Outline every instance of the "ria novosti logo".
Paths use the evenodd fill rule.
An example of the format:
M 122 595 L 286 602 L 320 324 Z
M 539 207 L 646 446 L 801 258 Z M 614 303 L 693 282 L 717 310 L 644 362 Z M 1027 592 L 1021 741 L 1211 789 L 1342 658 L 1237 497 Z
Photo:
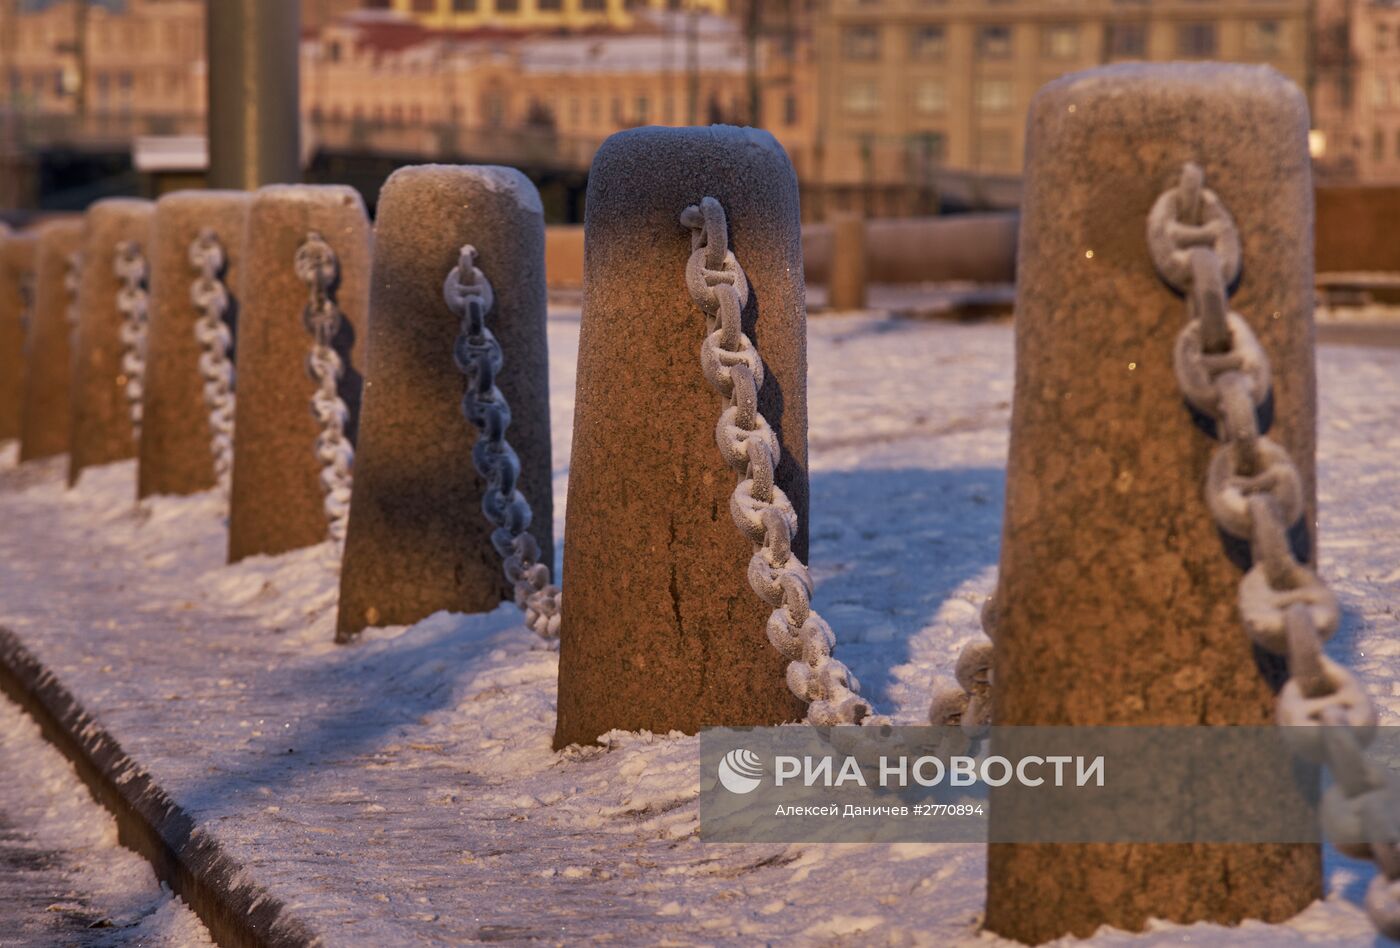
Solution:
M 762 759 L 755 753 L 746 749 L 737 749 L 729 752 L 721 760 L 718 766 L 718 779 L 722 786 L 731 793 L 743 795 L 752 792 L 760 786 L 763 773 Z

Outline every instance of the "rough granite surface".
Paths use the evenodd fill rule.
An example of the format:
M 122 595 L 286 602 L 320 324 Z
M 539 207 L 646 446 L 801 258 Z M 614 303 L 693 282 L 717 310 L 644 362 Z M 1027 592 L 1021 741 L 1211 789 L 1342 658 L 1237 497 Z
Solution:
M 37 248 L 37 238 L 30 232 L 0 234 L 0 440 L 19 438 L 21 431 L 25 380 L 26 344 L 25 321 L 31 318 L 25 298 L 26 291 L 32 292 L 33 267 Z
M 707 321 L 686 290 L 685 273 L 691 250 L 690 232 L 678 222 L 682 212 L 708 195 L 718 198 L 727 210 L 732 248 L 746 270 L 753 292 L 743 320 L 767 367 L 758 407 L 781 437 L 783 457 L 775 478 L 799 512 L 795 553 L 806 559 L 808 535 L 806 324 L 796 176 L 782 147 L 766 132 L 726 127 L 695 129 L 639 129 L 616 134 L 596 155 L 589 182 L 583 307 L 564 566 L 564 600 L 556 745 L 591 741 L 613 728 L 693 732 L 705 725 L 759 725 L 801 719 L 805 710 L 783 687 L 785 663 L 763 633 L 770 610 L 750 589 L 745 572 L 754 550 L 730 519 L 729 504 L 736 480 L 716 448 L 715 427 L 724 406 L 703 375 L 698 359 Z
M 320 429 L 310 407 L 315 387 L 305 368 L 312 340 L 302 320 L 309 292 L 294 271 L 295 255 L 312 230 L 318 231 L 338 257 L 340 279 L 332 293 L 344 317 L 334 344 L 346 366 L 339 392 L 351 410 L 350 440 L 359 406 L 371 260 L 371 232 L 364 206 L 357 192 L 350 187 L 275 185 L 262 188 L 252 198 L 244 244 L 243 304 L 238 325 L 238 379 L 228 555 L 231 562 L 256 554 L 274 554 L 316 544 L 326 538 L 327 526 L 319 462 L 313 450 Z
M 204 227 L 212 227 L 223 248 L 227 266 L 221 275 L 232 304 L 226 319 L 236 330 L 243 271 L 243 235 L 251 196 L 245 192 L 212 190 L 171 193 L 157 200 L 154 246 L 151 255 L 151 298 L 138 491 L 141 498 L 156 494 L 185 495 L 212 488 L 216 481 L 210 446 L 209 413 L 204 400 L 199 361 L 202 351 L 194 332 L 200 315 L 190 297 L 196 273 L 190 258 L 190 245 Z
M 124 285 L 115 272 L 116 245 L 125 240 L 137 241 L 144 255 L 150 250 L 154 205 L 148 201 L 115 197 L 94 203 L 87 213 L 88 224 L 82 253 L 84 260 L 78 298 L 80 321 L 73 355 L 71 448 L 69 462 L 69 482 L 76 483 L 84 468 L 134 457 L 137 447 L 126 390 L 127 380 L 123 364 L 125 349 L 121 336 L 124 317 L 117 305 L 118 290 Z
M 46 223 L 39 229 L 35 268 L 35 311 L 30 331 L 21 436 L 21 460 L 30 460 L 67 453 L 70 445 L 71 419 L 70 385 L 72 376 L 69 314 L 72 303 L 66 283 L 70 256 L 81 249 L 86 225 L 83 219 L 65 219 Z
M 1041 89 L 1030 111 L 1021 237 L 1016 369 L 998 605 L 995 718 L 999 724 L 1266 724 L 1274 717 L 1272 692 L 1240 626 L 1235 604 L 1241 574 L 1206 509 L 1201 493 L 1215 441 L 1194 423 L 1180 396 L 1171 364 L 1175 339 L 1187 321 L 1184 303 L 1156 274 L 1145 242 L 1148 211 L 1189 160 L 1203 165 L 1206 183 L 1232 212 L 1242 238 L 1244 269 L 1231 304 L 1257 332 L 1274 368 L 1272 433 L 1300 466 L 1309 500 L 1306 526 L 1315 527 L 1315 384 L 1312 275 L 1313 194 L 1307 145 L 1308 110 L 1300 90 L 1267 66 L 1112 66 L 1066 77 Z M 1138 930 L 1150 916 L 1185 921 L 1289 918 L 1319 894 L 1321 861 L 1314 846 L 1085 846 L 994 845 L 989 854 L 988 927 L 1033 944 L 1071 932 L 1083 938 L 1104 923 Z
M 504 366 L 496 381 L 512 412 L 507 438 L 521 461 L 520 489 L 533 508 L 532 532 L 541 545 L 541 561 L 554 568 L 543 214 L 536 188 L 517 170 L 491 167 L 423 166 L 397 170 L 381 190 L 375 229 L 375 253 L 365 368 L 364 407 L 357 450 L 354 489 L 342 574 L 337 632 L 351 636 L 368 626 L 412 624 L 438 611 L 488 612 L 513 595 L 490 539 L 492 527 L 481 512 L 487 482 L 474 471 L 471 452 L 478 438 L 460 410 L 467 379 L 457 368 L 451 354 L 462 323 L 443 302 L 443 280 L 456 264 L 463 244 L 475 245 L 479 267 L 493 285 L 495 304 L 486 321 L 504 351 Z

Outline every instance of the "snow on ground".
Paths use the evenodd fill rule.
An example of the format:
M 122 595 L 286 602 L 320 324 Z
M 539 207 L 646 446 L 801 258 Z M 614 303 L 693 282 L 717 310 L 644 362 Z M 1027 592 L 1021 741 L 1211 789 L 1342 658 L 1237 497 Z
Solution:
M 625 943 L 995 944 L 979 930 L 985 867 L 982 847 L 965 845 L 705 845 L 697 837 L 698 741 L 678 735 L 610 734 L 604 747 L 551 751 L 557 655 L 527 632 L 511 606 L 480 616 L 438 614 L 409 629 L 380 630 L 347 647 L 332 645 L 336 584 L 323 547 L 224 567 L 220 501 L 213 494 L 134 505 L 134 467 L 129 462 L 87 472 L 76 490 L 65 491 L 57 468 L 0 471 L 0 623 L 15 630 L 104 724 L 257 880 L 335 944 L 394 944 L 471 940 L 613 940 Z M 933 674 L 949 672 L 958 646 L 977 633 L 977 606 L 992 587 L 997 555 L 1012 374 L 1012 333 L 1006 325 L 954 326 L 861 316 L 814 320 L 810 340 L 812 551 L 818 606 L 838 630 L 841 651 L 877 702 L 907 723 L 921 722 Z M 1400 467 L 1400 351 L 1328 347 L 1321 352 L 1323 572 L 1336 584 L 1349 617 L 1330 649 L 1355 665 L 1380 702 L 1383 723 L 1400 723 Z M 1357 944 L 1374 937 L 1358 903 L 1371 872 L 1364 864 L 1328 857 L 1328 897 L 1285 926 L 1158 926 L 1143 935 L 1101 932 L 1094 945 Z M 550 321 L 557 530 L 562 534 L 578 325 L 576 312 L 558 311 Z
M 118 845 L 116 821 L 90 795 L 67 760 L 43 738 L 38 726 L 17 705 L 0 695 L 0 944 L 9 948 L 53 946 L 182 948 L 214 944 L 198 918 L 157 880 L 148 862 Z

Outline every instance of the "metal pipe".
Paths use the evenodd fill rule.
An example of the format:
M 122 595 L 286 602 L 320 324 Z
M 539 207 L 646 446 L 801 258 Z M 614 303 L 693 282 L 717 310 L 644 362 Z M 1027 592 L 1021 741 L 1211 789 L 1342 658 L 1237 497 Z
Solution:
M 283 0 L 206 0 L 206 17 L 208 64 L 209 187 L 250 190 L 269 183 L 298 183 L 301 177 L 299 87 L 300 3 Z

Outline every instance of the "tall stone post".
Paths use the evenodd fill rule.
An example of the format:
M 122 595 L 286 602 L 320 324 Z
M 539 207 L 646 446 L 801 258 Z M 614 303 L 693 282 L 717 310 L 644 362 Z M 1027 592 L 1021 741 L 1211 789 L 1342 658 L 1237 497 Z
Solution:
M 852 311 L 866 309 L 868 295 L 867 226 L 864 218 L 856 214 L 841 214 L 832 219 L 832 257 L 829 271 L 828 306 L 839 311 Z
M 320 462 L 314 452 L 320 429 L 310 407 L 316 387 L 306 371 L 313 340 L 304 320 L 310 289 L 296 274 L 296 255 L 312 231 L 319 233 L 338 258 L 338 282 L 331 294 L 344 318 L 333 344 L 346 366 L 338 391 L 351 411 L 350 440 L 360 401 L 360 364 L 367 317 L 371 259 L 371 228 L 360 195 L 349 187 L 271 185 L 257 191 L 250 206 L 244 251 L 243 302 L 238 325 L 238 379 L 229 533 L 229 562 L 259 554 L 275 554 L 323 542 L 328 536 Z
M 736 529 L 728 509 L 736 479 L 716 448 L 715 430 L 723 405 L 705 379 L 698 361 L 707 321 L 686 290 L 691 233 L 679 223 L 683 210 L 710 195 L 727 211 L 733 249 L 753 287 L 743 324 L 766 364 L 758 408 L 780 435 L 782 456 L 775 481 L 794 503 L 800 520 L 793 551 L 806 560 L 808 507 L 805 312 L 797 185 L 788 156 L 767 132 L 727 127 L 627 130 L 606 141 L 595 158 L 588 189 L 584 297 L 565 547 L 557 743 L 592 742 L 610 729 L 693 732 L 705 725 L 754 725 L 799 720 L 805 711 L 785 686 L 785 662 L 764 635 L 769 608 L 750 590 L 746 576 L 753 546 Z
M 34 264 L 38 239 L 31 233 L 18 233 L 0 237 L 0 441 L 19 438 L 21 433 L 26 368 L 27 328 L 33 317 Z
M 230 306 L 224 321 L 236 330 L 241 295 L 245 227 L 251 195 L 238 191 L 184 191 L 162 196 L 156 203 L 153 248 L 149 255 L 151 300 L 138 483 L 138 496 L 191 494 L 216 487 L 216 476 L 211 451 L 210 409 L 206 406 L 200 360 L 204 350 L 195 329 L 201 315 L 192 298 L 192 285 L 198 273 L 191 258 L 191 245 L 208 228 L 222 249 L 225 265 L 219 276 L 229 296 Z
M 117 299 L 125 284 L 115 269 L 118 245 L 127 240 L 135 244 L 142 259 L 150 252 L 154 205 L 144 200 L 117 198 L 96 202 L 87 213 L 88 224 L 82 250 L 83 264 L 78 293 L 79 326 L 73 355 L 71 451 L 69 461 L 69 484 L 75 484 L 84 468 L 134 457 L 138 448 L 128 392 L 127 347 L 122 334 L 125 318 Z M 139 281 L 145 291 L 147 279 Z
M 283 0 L 213 0 L 205 5 L 208 73 L 209 182 L 212 187 L 249 190 L 271 183 L 291 184 L 300 180 L 299 56 L 301 33 L 300 3 Z
M 49 222 L 39 229 L 35 264 L 34 315 L 29 331 L 20 459 L 24 461 L 65 454 L 70 448 L 72 352 L 70 342 L 73 332 L 70 319 L 77 311 L 70 283 L 71 260 L 83 245 L 85 220 L 76 218 Z
M 518 170 L 494 167 L 423 166 L 400 169 L 383 186 L 378 207 L 365 374 L 365 399 L 356 459 L 354 491 L 341 577 L 338 635 L 342 640 L 369 626 L 411 624 L 437 611 L 484 612 L 512 597 L 481 506 L 487 483 L 474 470 L 472 452 L 478 437 L 460 408 L 467 380 L 454 364 L 453 349 L 462 325 L 444 303 L 443 284 L 467 243 L 478 250 L 477 264 L 494 289 L 494 305 L 486 320 L 504 350 L 504 367 L 495 381 L 512 410 L 507 439 L 521 460 L 519 488 L 533 508 L 532 528 L 544 563 L 553 564 L 552 493 L 543 211 L 537 190 Z
M 998 725 L 1265 725 L 1273 721 L 1273 693 L 1236 613 L 1241 568 L 1232 561 L 1202 497 L 1214 441 L 1192 422 L 1173 374 L 1173 346 L 1186 321 L 1186 305 L 1155 273 L 1146 238 L 1148 213 L 1158 196 L 1179 181 L 1184 163 L 1196 162 L 1239 226 L 1243 273 L 1231 303 L 1257 333 L 1273 365 L 1273 426 L 1270 433 L 1298 463 L 1307 499 L 1306 531 L 1314 529 L 1315 396 L 1312 261 L 1313 208 L 1306 101 L 1296 88 L 1267 66 L 1114 66 L 1068 76 L 1046 86 L 1031 105 L 1021 237 L 1016 376 L 996 629 L 994 719 Z M 1319 850 L 1314 845 L 1066 845 L 995 844 L 989 849 L 987 928 L 1028 943 L 1090 934 L 1104 924 L 1140 931 L 1149 918 L 1234 923 L 1245 918 L 1282 921 L 1321 895 Z

